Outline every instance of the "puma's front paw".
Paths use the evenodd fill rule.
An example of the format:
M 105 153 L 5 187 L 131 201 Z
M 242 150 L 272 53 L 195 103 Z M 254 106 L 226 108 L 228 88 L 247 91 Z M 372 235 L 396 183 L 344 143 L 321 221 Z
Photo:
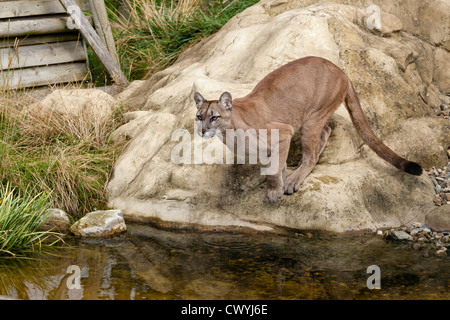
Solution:
M 284 192 L 286 195 L 290 195 L 298 191 L 300 187 L 300 185 L 302 184 L 298 183 L 298 179 L 297 179 L 291 175 L 292 176 L 287 177 L 287 178 L 284 185 Z
M 269 189 L 268 192 L 267 196 L 270 203 L 274 203 L 280 200 L 284 192 L 284 188 L 282 187 L 278 188 Z

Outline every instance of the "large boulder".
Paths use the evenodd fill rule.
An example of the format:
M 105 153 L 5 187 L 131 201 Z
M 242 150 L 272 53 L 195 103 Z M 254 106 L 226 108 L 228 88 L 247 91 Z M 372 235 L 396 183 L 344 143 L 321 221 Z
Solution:
M 136 82 L 116 97 L 123 103 L 140 106 L 144 112 L 127 115 L 129 122 L 112 134 L 115 141 L 130 139 L 128 146 L 116 163 L 107 189 L 109 196 L 109 206 L 123 211 L 125 218 L 143 221 L 149 219 L 162 222 L 195 225 L 199 227 L 249 227 L 269 231 L 275 226 L 303 229 L 314 229 L 338 232 L 369 230 L 386 227 L 396 227 L 412 220 L 420 221 L 431 205 L 434 194 L 433 184 L 425 173 L 418 178 L 400 171 L 381 160 L 359 138 L 344 107 L 340 107 L 328 122 L 333 131 L 318 164 L 297 193 L 283 197 L 279 203 L 269 204 L 266 199 L 265 178 L 257 165 L 216 164 L 223 158 L 218 151 L 212 160 L 204 156 L 203 163 L 198 165 L 199 153 L 194 151 L 201 147 L 205 156 L 222 147 L 220 140 L 200 141 L 194 130 L 195 106 L 192 93 L 199 91 L 208 99 L 217 99 L 223 91 L 230 91 L 234 97 L 244 96 L 268 73 L 292 60 L 310 55 L 324 57 L 342 68 L 351 79 L 359 95 L 362 106 L 375 133 L 399 154 L 426 167 L 446 165 L 447 161 L 446 149 L 449 145 L 450 127 L 448 121 L 435 117 L 434 110 L 441 101 L 447 101 L 446 68 L 450 55 L 440 34 L 447 27 L 441 24 L 448 12 L 441 11 L 442 19 L 429 20 L 432 26 L 427 30 L 408 22 L 408 17 L 414 17 L 424 10 L 418 1 L 414 13 L 396 15 L 397 10 L 385 1 L 377 1 L 382 25 L 372 29 L 367 22 L 373 13 L 367 9 L 371 2 L 358 1 L 359 6 L 350 5 L 352 1 L 336 1 L 332 2 L 264 0 L 231 19 L 218 33 L 187 50 L 175 64 L 145 81 Z M 193 154 L 192 163 L 175 161 L 174 155 L 180 152 L 180 141 L 186 142 Z M 288 165 L 295 165 L 301 158 L 301 146 L 296 135 L 292 142 Z M 429 9 L 440 17 L 434 8 Z

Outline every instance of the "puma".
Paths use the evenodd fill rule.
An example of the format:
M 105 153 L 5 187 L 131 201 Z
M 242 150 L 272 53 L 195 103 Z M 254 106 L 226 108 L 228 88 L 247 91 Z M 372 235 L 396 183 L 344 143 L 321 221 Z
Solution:
M 317 57 L 306 57 L 288 63 L 264 77 L 247 96 L 233 100 L 230 93 L 224 92 L 218 100 L 207 100 L 198 92 L 193 95 L 198 110 L 196 115 L 199 126 L 199 134 L 203 137 L 213 137 L 218 131 L 225 137 L 227 129 L 241 130 L 256 129 L 278 129 L 279 137 L 279 159 L 276 174 L 267 176 L 268 198 L 270 202 L 276 202 L 285 194 L 289 195 L 295 193 L 316 165 L 330 135 L 332 129 L 325 123 L 339 106 L 344 102 L 358 133 L 362 139 L 377 155 L 397 168 L 413 175 L 422 175 L 422 169 L 420 165 L 402 158 L 391 150 L 373 133 L 360 105 L 355 89 L 346 74 L 330 61 Z M 297 169 L 286 178 L 286 163 L 292 135 L 300 129 L 302 149 L 302 159 Z

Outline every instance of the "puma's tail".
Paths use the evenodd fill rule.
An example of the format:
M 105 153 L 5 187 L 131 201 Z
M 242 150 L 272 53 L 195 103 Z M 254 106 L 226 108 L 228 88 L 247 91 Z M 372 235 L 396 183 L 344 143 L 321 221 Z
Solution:
M 420 176 L 422 173 L 422 167 L 417 163 L 406 160 L 395 153 L 390 149 L 375 135 L 371 129 L 368 121 L 360 105 L 359 100 L 353 86 L 349 80 L 347 92 L 345 99 L 346 106 L 349 113 L 358 133 L 365 143 L 381 158 L 390 163 L 397 168 L 411 174 Z

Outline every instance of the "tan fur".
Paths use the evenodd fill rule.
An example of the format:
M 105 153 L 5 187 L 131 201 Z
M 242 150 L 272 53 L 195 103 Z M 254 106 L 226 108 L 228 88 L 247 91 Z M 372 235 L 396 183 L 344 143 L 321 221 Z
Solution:
M 279 129 L 279 166 L 277 174 L 267 177 L 269 201 L 274 202 L 280 199 L 283 194 L 291 194 L 297 191 L 305 179 L 315 166 L 331 132 L 331 128 L 325 124 L 329 118 L 344 101 L 354 124 L 362 139 L 370 147 L 382 158 L 398 168 L 412 174 L 420 175 L 422 171 L 421 167 L 417 164 L 401 158 L 381 142 L 374 134 L 360 106 L 357 95 L 350 81 L 343 71 L 329 61 L 318 57 L 306 57 L 291 62 L 270 73 L 258 83 L 251 93 L 244 97 L 232 100 L 231 95 L 226 92 L 222 94 L 219 100 L 207 101 L 197 92 L 194 97 L 198 109 L 197 118 L 202 124 L 202 131 L 198 133 L 202 135 L 209 133 L 212 137 L 219 130 L 224 136 L 227 129 Z M 300 130 L 302 149 L 302 160 L 297 169 L 286 179 L 285 165 L 293 133 Z

